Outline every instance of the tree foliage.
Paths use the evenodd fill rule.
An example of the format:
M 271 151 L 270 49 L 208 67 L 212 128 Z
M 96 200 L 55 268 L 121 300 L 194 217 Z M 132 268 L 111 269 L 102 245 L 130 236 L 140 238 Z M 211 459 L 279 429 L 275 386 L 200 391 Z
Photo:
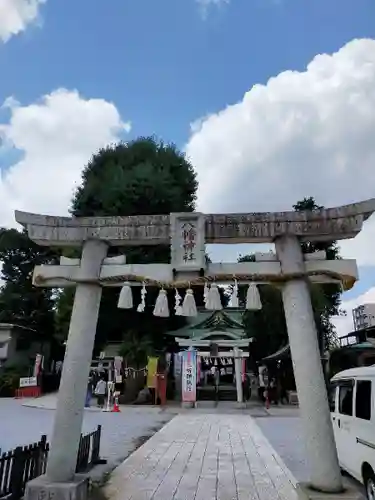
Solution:
M 77 190 L 73 198 L 71 212 L 75 216 L 119 216 L 164 214 L 194 211 L 197 186 L 196 175 L 192 166 L 182 153 L 178 151 L 174 145 L 161 142 L 152 137 L 142 137 L 133 141 L 106 147 L 93 156 L 83 171 L 82 184 Z M 163 332 L 183 326 L 184 318 L 172 316 L 166 319 L 156 318 L 152 315 L 152 308 L 159 290 L 148 288 L 147 301 L 148 307 L 144 313 L 140 314 L 135 311 L 119 310 L 117 304 L 119 288 L 104 288 L 102 297 L 97 330 L 96 344 L 98 348 L 108 340 L 121 340 L 126 331 L 137 332 L 141 335 L 151 335 L 156 348 L 161 348 L 164 341 Z M 137 247 L 111 248 L 111 255 L 124 252 L 128 263 L 168 263 L 170 259 L 170 247 L 161 245 Z M 72 291 L 66 291 L 60 295 L 58 303 L 58 327 L 60 332 L 66 335 L 72 303 Z M 140 302 L 140 289 L 133 286 L 134 303 Z M 173 308 L 172 293 L 169 298 L 171 310 Z
M 337 316 L 345 314 L 340 308 L 341 302 L 341 285 L 329 283 L 331 284 L 314 284 L 310 286 L 313 307 L 318 334 L 318 338 L 321 351 L 332 348 L 337 346 L 338 342 L 336 330 L 331 320 L 332 316 Z M 313 253 L 319 251 L 325 251 L 328 260 L 340 259 L 339 248 L 336 241 L 322 241 L 320 242 L 303 242 L 301 245 L 303 253 Z M 308 197 L 296 203 L 293 208 L 297 211 L 314 210 L 320 210 L 325 207 L 317 205 L 313 197 Z
M 259 360 L 275 352 L 288 343 L 288 337 L 282 300 L 281 291 L 278 287 L 269 285 L 260 285 L 259 290 L 263 306 L 261 311 L 245 311 L 243 320 L 248 336 L 255 339 L 252 349 L 254 357 Z M 319 343 L 321 351 L 335 347 L 337 343 L 337 335 L 331 318 L 342 313 L 340 309 L 341 297 L 341 286 L 334 284 L 311 284 L 310 290 Z M 303 253 L 312 253 L 318 251 L 325 251 L 328 259 L 340 259 L 338 246 L 334 240 L 330 242 L 305 242 L 301 243 Z M 300 201 L 293 207 L 296 211 L 313 210 L 319 210 L 323 208 L 315 203 L 311 196 Z M 255 261 L 255 255 L 240 256 L 239 262 Z M 240 287 L 240 301 L 244 305 L 245 289 Z
M 36 334 L 32 336 L 34 340 L 50 340 L 54 333 L 54 304 L 51 289 L 33 287 L 32 274 L 35 265 L 54 263 L 56 259 L 56 253 L 47 247 L 38 246 L 28 238 L 26 231 L 21 232 L 15 229 L 8 229 L 0 228 L 0 259 L 2 266 L 1 276 L 4 282 L 0 292 L 0 322 L 16 324 L 36 330 Z
M 286 333 L 285 317 L 281 297 L 281 292 L 277 287 L 270 285 L 260 285 L 258 287 L 262 304 L 262 311 L 245 311 L 243 315 L 243 323 L 248 337 L 254 339 L 251 349 L 252 353 L 251 361 L 257 361 L 276 351 L 285 343 Z M 239 301 L 240 307 L 245 308 L 246 298 L 247 286 L 239 286 Z M 238 262 L 255 262 L 255 254 L 244 255 L 239 257 Z
M 136 215 L 167 214 L 171 212 L 186 211 L 192 211 L 195 205 L 197 184 L 196 175 L 192 166 L 187 160 L 183 153 L 179 152 L 174 145 L 157 142 L 153 137 L 142 137 L 133 141 L 108 147 L 95 154 L 84 170 L 82 176 L 82 186 L 78 188 L 73 200 L 72 211 L 74 216 Z
M 139 369 L 147 365 L 147 358 L 154 353 L 153 343 L 149 335 L 141 335 L 140 333 L 133 330 L 128 330 L 125 334 L 120 348 L 119 355 L 123 357 L 127 365 Z

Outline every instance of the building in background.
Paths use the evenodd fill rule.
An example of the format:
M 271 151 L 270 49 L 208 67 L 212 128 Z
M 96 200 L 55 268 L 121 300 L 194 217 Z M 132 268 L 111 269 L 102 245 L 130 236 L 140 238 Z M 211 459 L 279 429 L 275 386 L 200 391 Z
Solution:
M 375 326 L 375 303 L 369 303 L 367 304 L 363 304 L 359 306 L 352 310 L 354 330 L 359 330 L 370 327 Z
M 48 346 L 42 347 L 41 342 L 33 340 L 33 336 L 35 338 L 36 331 L 19 325 L 3 323 L 0 323 L 0 368 L 8 366 L 12 366 L 25 367 L 29 366 L 31 371 L 33 370 L 36 356 L 39 353 L 43 350 L 48 352 Z
M 247 337 L 242 321 L 243 310 L 239 308 L 211 311 L 201 308 L 196 318 L 187 318 L 186 325 L 177 330 L 166 332 L 169 336 L 173 336 L 181 351 L 191 348 L 197 351 L 197 367 L 198 375 L 196 381 L 196 394 L 197 400 L 238 400 L 240 383 L 236 378 L 236 371 L 243 379 L 250 357 L 250 346 L 252 339 Z M 176 397 L 180 397 L 179 385 L 183 389 L 182 380 L 175 380 Z M 184 371 L 178 368 L 179 376 L 184 377 Z

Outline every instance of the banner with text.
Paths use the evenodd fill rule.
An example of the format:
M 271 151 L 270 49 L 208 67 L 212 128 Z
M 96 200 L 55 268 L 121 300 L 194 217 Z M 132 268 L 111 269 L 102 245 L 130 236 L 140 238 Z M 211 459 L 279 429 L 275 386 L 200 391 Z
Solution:
M 197 362 L 197 352 L 194 350 L 189 350 L 181 353 L 182 355 L 182 398 L 183 402 L 196 402 L 196 390 Z
M 156 388 L 156 375 L 157 371 L 158 359 L 157 357 L 148 357 L 147 374 L 147 387 L 150 388 Z

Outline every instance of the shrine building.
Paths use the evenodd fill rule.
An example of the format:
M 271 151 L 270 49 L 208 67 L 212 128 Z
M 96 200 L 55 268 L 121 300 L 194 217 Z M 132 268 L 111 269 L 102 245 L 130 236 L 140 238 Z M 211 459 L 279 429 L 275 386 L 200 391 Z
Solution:
M 236 365 L 239 372 L 237 377 L 243 378 L 248 360 L 250 355 L 249 348 L 252 339 L 246 337 L 242 321 L 243 309 L 234 308 L 224 310 L 210 311 L 204 309 L 200 310 L 197 317 L 191 318 L 187 325 L 180 329 L 169 334 L 175 336 L 175 340 L 181 351 L 192 349 L 197 350 L 197 400 L 238 400 L 238 391 L 236 387 Z M 179 370 L 175 371 L 176 380 L 176 387 L 180 386 L 179 377 Z

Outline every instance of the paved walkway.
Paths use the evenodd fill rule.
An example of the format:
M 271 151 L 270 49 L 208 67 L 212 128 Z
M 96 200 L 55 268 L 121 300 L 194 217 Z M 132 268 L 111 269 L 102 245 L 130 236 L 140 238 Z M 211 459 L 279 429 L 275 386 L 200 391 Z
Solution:
M 115 470 L 105 488 L 105 496 L 111 500 L 274 500 L 297 500 L 297 494 L 294 487 L 296 481 L 285 465 L 266 439 L 251 416 L 234 414 L 226 415 L 196 413 L 192 411 L 177 416 L 133 454 Z

